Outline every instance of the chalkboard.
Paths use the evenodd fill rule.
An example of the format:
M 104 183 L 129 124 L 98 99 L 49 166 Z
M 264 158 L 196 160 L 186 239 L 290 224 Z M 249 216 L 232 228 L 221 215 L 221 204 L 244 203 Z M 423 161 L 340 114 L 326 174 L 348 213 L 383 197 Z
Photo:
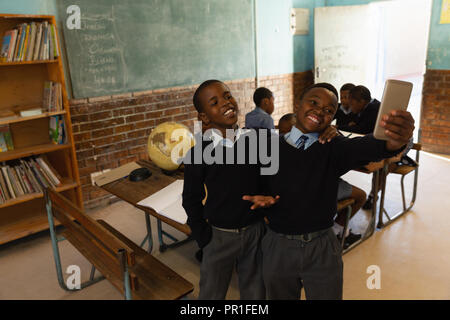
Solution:
M 59 2 L 59 9 L 64 27 L 64 38 L 69 66 L 74 98 L 82 98 L 195 84 L 211 78 L 226 80 L 255 77 L 255 61 L 253 11 L 253 0 L 67 0 Z M 70 5 L 77 5 L 80 9 L 81 25 L 79 29 L 69 29 L 66 22 L 71 15 L 66 12 Z

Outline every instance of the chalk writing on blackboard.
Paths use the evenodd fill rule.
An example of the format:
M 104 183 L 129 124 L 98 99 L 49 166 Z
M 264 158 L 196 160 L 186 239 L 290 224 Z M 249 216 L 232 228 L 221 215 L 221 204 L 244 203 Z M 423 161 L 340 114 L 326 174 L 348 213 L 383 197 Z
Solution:
M 114 6 L 112 6 L 110 12 L 102 14 L 91 14 L 87 13 L 82 15 L 81 26 L 82 33 L 77 34 L 82 51 L 82 55 L 78 60 L 80 67 L 74 72 L 78 72 L 77 77 L 80 81 L 82 88 L 92 90 L 92 84 L 95 85 L 96 92 L 100 94 L 105 86 L 117 92 L 123 91 L 127 84 L 127 68 L 124 56 L 124 51 L 120 44 L 121 42 L 116 32 L 117 28 L 114 16 Z

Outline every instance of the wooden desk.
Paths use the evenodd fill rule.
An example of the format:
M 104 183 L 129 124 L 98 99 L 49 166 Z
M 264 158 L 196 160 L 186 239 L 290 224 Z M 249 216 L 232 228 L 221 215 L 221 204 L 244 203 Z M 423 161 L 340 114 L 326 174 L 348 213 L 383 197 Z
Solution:
M 158 233 L 158 237 L 160 245 L 159 250 L 163 251 L 170 247 L 184 243 L 191 238 L 180 241 L 163 230 L 161 222 L 165 223 L 185 234 L 190 236 L 191 230 L 187 224 L 181 224 L 167 217 L 160 215 L 150 208 L 137 205 L 138 202 L 157 192 L 178 179 L 183 179 L 184 175 L 182 169 L 170 176 L 165 174 L 155 165 L 151 161 L 142 160 L 137 162 L 140 166 L 148 168 L 152 172 L 152 176 L 143 181 L 133 182 L 126 178 L 120 179 L 102 186 L 103 189 L 141 210 L 145 213 L 147 235 L 144 239 L 141 245 L 142 247 L 148 240 L 148 252 L 151 252 L 153 246 L 152 235 L 150 220 L 150 215 L 157 219 Z M 164 241 L 163 236 L 170 238 L 175 243 L 167 244 Z

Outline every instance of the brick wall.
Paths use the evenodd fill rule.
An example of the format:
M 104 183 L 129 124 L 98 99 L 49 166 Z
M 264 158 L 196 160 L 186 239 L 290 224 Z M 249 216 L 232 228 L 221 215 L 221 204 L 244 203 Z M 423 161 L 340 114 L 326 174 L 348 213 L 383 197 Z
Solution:
M 116 198 L 101 189 L 92 185 L 90 175 L 95 172 L 110 168 L 115 168 L 129 162 L 148 158 L 146 146 L 148 137 L 152 129 L 159 124 L 168 121 L 175 121 L 186 125 L 193 130 L 193 121 L 197 119 L 197 114 L 192 103 L 192 97 L 197 86 L 178 87 L 117 95 L 74 100 L 70 100 L 70 106 L 76 150 L 84 203 L 87 210 L 108 204 Z M 283 114 L 293 112 L 294 101 L 298 100 L 298 96 L 305 87 L 313 82 L 312 72 L 300 72 L 302 73 L 289 74 L 260 78 L 257 86 L 265 86 L 274 92 L 276 99 L 273 117 L 276 123 Z M 255 78 L 226 81 L 238 103 L 240 111 L 238 121 L 240 126 L 244 125 L 245 114 L 254 108 L 252 98 L 256 85 Z
M 420 141 L 425 151 L 441 153 L 446 154 L 450 154 L 450 70 L 427 70 L 424 79 L 422 98 L 422 105 L 420 126 L 421 130 L 421 136 Z

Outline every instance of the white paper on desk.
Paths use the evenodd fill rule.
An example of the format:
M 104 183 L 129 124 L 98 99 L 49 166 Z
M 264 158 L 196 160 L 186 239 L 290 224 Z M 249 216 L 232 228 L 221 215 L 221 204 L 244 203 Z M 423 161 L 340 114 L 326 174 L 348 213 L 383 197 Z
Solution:
M 164 188 L 150 196 L 144 199 L 137 203 L 139 205 L 152 208 L 154 210 L 159 214 L 171 219 L 179 223 L 184 224 L 187 222 L 187 214 L 182 206 L 182 202 L 183 180 L 176 180 L 176 181 Z

